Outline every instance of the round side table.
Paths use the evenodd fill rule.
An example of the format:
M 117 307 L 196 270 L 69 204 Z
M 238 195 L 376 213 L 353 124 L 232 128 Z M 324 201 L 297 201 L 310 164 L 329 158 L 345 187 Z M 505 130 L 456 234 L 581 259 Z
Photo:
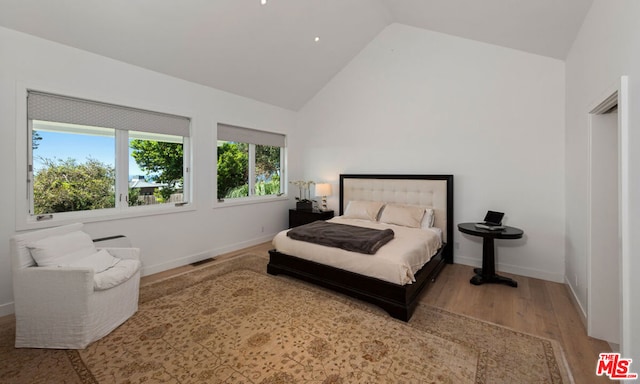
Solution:
M 475 268 L 473 272 L 477 274 L 471 278 L 470 283 L 476 285 L 480 285 L 486 283 L 496 283 L 508 285 L 512 287 L 517 287 L 517 282 L 512 279 L 506 277 L 500 276 L 495 273 L 495 248 L 494 239 L 519 239 L 523 237 L 524 231 L 518 228 L 507 226 L 500 230 L 490 230 L 476 227 L 474 223 L 462 223 L 458 225 L 459 231 L 469 235 L 483 237 L 483 243 L 482 268 Z

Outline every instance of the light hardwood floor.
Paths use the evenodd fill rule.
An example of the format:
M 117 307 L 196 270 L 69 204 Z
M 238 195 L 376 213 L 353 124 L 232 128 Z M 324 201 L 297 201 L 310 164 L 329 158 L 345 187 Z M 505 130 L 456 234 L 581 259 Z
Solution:
M 610 383 L 609 379 L 604 376 L 600 377 L 595 375 L 596 365 L 599 353 L 612 351 L 606 342 L 588 337 L 578 312 L 565 285 L 548 281 L 509 274 L 501 274 L 515 279 L 518 283 L 518 288 L 492 284 L 476 286 L 470 284 L 469 280 L 473 275 L 473 268 L 465 265 L 453 264 L 445 267 L 435 282 L 422 293 L 420 301 L 424 303 L 450 311 L 512 328 L 524 332 L 558 341 L 562 346 L 576 384 L 589 383 Z M 268 250 L 272 247 L 270 242 L 217 257 L 214 262 L 243 253 L 250 252 L 268 258 Z M 143 283 L 193 269 L 192 265 L 143 278 Z

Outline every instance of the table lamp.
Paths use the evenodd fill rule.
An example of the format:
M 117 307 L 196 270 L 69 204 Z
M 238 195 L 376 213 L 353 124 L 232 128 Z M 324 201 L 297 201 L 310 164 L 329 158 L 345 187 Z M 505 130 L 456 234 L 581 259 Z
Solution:
M 322 200 L 321 211 L 326 211 L 327 209 L 327 196 L 331 196 L 332 195 L 332 191 L 331 184 L 325 183 L 317 183 L 315 186 L 315 192 L 316 196 L 321 196 Z

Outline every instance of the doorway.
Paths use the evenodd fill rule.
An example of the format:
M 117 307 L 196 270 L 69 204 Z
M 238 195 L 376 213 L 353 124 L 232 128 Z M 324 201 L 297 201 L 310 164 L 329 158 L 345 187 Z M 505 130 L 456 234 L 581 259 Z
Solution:
M 589 188 L 587 266 L 588 292 L 587 315 L 587 327 L 588 335 L 609 342 L 615 352 L 623 349 L 625 332 L 624 319 L 628 297 L 623 266 L 628 261 L 627 210 L 628 205 L 626 169 L 628 165 L 627 138 L 628 132 L 626 84 L 627 80 L 624 76 L 618 85 L 608 92 L 591 110 L 589 116 Z
M 604 340 L 614 345 L 619 345 L 620 304 L 618 300 L 620 283 L 619 267 L 620 251 L 618 242 L 619 236 L 619 225 L 618 198 L 619 192 L 618 161 L 619 153 L 618 148 L 617 109 L 602 114 L 592 115 L 591 120 L 590 176 L 591 184 L 591 202 L 589 234 L 591 274 L 590 272 L 588 330 L 589 336 Z

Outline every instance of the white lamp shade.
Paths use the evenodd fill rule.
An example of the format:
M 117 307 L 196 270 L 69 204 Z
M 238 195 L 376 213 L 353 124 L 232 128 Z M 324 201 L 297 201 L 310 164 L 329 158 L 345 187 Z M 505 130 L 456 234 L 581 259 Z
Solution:
M 315 192 L 316 196 L 330 196 L 332 195 L 332 191 L 331 184 L 325 183 L 319 183 L 315 185 Z

